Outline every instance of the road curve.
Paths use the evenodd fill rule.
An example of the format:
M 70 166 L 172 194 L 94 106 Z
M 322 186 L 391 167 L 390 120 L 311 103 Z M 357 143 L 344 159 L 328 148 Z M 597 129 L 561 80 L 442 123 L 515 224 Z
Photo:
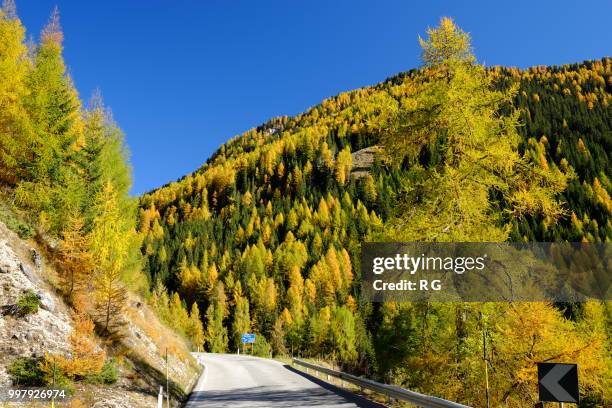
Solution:
M 265 407 L 269 408 L 284 407 L 352 408 L 356 407 L 377 408 L 384 406 L 372 402 L 306 375 L 278 361 L 248 356 L 231 354 L 192 353 L 204 365 L 205 370 L 195 387 L 186 406 L 187 408 L 212 407 Z

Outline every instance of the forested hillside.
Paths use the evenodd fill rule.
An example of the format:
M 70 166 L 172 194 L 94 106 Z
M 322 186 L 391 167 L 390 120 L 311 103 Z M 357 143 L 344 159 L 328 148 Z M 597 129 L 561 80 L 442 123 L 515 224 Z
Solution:
M 610 334 L 612 312 L 608 301 L 569 304 L 529 303 L 369 303 L 360 297 L 360 248 L 363 241 L 554 241 L 611 242 L 612 185 L 609 155 L 612 148 L 612 57 L 572 65 L 521 69 L 481 66 L 472 53 L 469 36 L 446 17 L 421 40 L 423 65 L 376 85 L 336 95 L 298 116 L 276 118 L 227 142 L 196 172 L 136 199 L 129 196 L 131 176 L 123 135 L 98 93 L 83 105 L 63 60 L 63 34 L 56 9 L 37 41 L 28 41 L 13 0 L 4 0 L 0 12 L 0 221 L 20 237 L 5 233 L 23 253 L 27 244 L 40 249 L 32 262 L 50 264 L 38 271 L 69 307 L 65 314 L 73 324 L 67 353 L 13 359 L 6 372 L 37 387 L 57 379 L 68 387 L 107 385 L 118 381 L 118 372 L 138 372 L 123 357 L 154 372 L 151 383 L 160 380 L 161 348 L 172 348 L 192 378 L 197 371 L 184 343 L 143 310 L 137 294 L 147 299 L 159 317 L 187 340 L 190 347 L 215 352 L 236 351 L 242 332 L 258 334 L 253 351 L 261 355 L 299 355 L 332 361 L 350 371 L 475 406 L 485 406 L 484 377 L 488 372 L 491 406 L 532 406 L 537 400 L 535 361 L 566 361 L 580 364 L 582 407 L 611 405 L 612 368 Z M 10 318 L 18 328 L 27 314 L 36 313 L 40 299 L 30 292 L 11 295 Z M 146 340 L 153 363 L 134 355 Z M 180 399 L 184 390 L 172 390 Z
M 131 173 L 123 135 L 97 92 L 84 108 L 63 59 L 63 37 L 58 8 L 54 10 L 38 41 L 26 41 L 26 32 L 17 14 L 14 0 L 4 0 L 0 9 L 0 216 L 3 251 L 2 270 L 16 279 L 25 273 L 29 261 L 13 256 L 13 249 L 29 245 L 38 271 L 29 274 L 34 283 L 42 279 L 46 283 L 36 285 L 23 278 L 21 287 L 5 283 L 0 303 L 2 307 L 3 343 L 39 341 L 35 346 L 8 353 L 0 371 L 10 374 L 13 385 L 42 386 L 53 384 L 68 388 L 109 386 L 118 382 L 123 372 L 132 376 L 120 386 L 133 383 L 137 369 L 149 371 L 152 378 L 161 378 L 162 346 L 175 355 L 173 398 L 184 398 L 199 368 L 190 355 L 187 343 L 158 321 L 135 294 L 149 296 L 149 283 L 142 269 L 141 241 L 136 229 L 137 200 L 129 196 Z M 53 312 L 46 323 L 32 318 L 40 327 L 30 327 L 24 332 L 6 334 L 9 327 L 29 327 L 22 322 L 39 311 L 40 298 L 54 299 L 43 294 L 50 286 L 69 307 L 70 332 L 56 342 L 69 344 L 67 349 L 47 347 L 34 330 L 47 330 L 44 335 L 53 336 Z M 192 335 L 202 335 L 202 324 L 196 311 L 187 325 Z M 158 391 L 155 379 L 140 389 L 143 393 Z M 20 235 L 16 238 L 5 232 L 4 225 Z M 40 288 L 38 295 L 30 288 Z
M 155 287 L 152 301 L 161 312 L 169 309 L 169 292 L 176 301 L 203 311 L 205 348 L 216 353 L 240 348 L 240 333 L 259 333 L 255 350 L 262 354 L 297 354 L 332 359 L 349 369 L 415 389 L 482 407 L 484 397 L 482 342 L 487 342 L 493 405 L 530 406 L 536 401 L 534 361 L 580 361 L 584 407 L 611 401 L 605 385 L 610 378 L 609 305 L 592 302 L 577 305 L 523 304 L 370 304 L 359 299 L 359 244 L 365 240 L 564 241 L 609 242 L 612 237 L 611 213 L 612 89 L 612 58 L 569 65 L 525 69 L 495 67 L 486 69 L 477 64 L 471 54 L 469 36 L 445 19 L 422 40 L 424 67 L 394 76 L 380 84 L 336 95 L 300 115 L 274 119 L 227 142 L 197 171 L 140 198 L 139 228 L 148 276 Z M 354 166 L 359 150 L 376 145 L 379 152 L 373 166 Z M 458 182 L 465 188 L 456 198 L 451 193 Z M 432 225 L 434 220 L 449 220 L 437 230 Z

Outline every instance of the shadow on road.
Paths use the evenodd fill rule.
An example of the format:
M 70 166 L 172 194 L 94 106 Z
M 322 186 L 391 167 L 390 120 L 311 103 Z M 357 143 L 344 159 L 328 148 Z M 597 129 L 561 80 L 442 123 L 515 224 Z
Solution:
M 372 401 L 339 387 L 321 380 L 318 378 L 296 369 L 288 365 L 283 365 L 286 369 L 303 377 L 309 380 L 323 388 L 340 396 L 361 408 L 385 408 L 385 405 Z
M 269 387 L 252 387 L 229 393 L 225 390 L 212 390 L 193 392 L 187 407 L 197 407 L 200 402 L 207 407 L 230 407 L 234 406 L 249 407 L 284 407 L 288 408 L 295 407 L 338 407 L 347 406 L 351 403 L 364 408 L 384 408 L 384 406 L 354 395 L 335 387 L 330 388 L 329 385 L 307 376 L 305 377 L 325 388 L 302 390 L 274 390 Z M 339 394 L 338 396 L 330 395 L 329 391 Z

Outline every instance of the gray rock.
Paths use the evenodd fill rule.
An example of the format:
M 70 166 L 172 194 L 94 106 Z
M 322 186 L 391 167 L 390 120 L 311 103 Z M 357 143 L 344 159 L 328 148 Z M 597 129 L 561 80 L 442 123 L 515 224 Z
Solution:
M 37 281 L 37 280 L 31 267 L 26 264 L 20 262 L 19 267 L 22 272 L 30 281 L 30 282 L 34 282 Z
M 40 269 L 42 264 L 42 260 L 41 256 L 36 250 L 32 248 L 30 251 L 31 253 L 31 257 L 33 262 L 38 269 Z
M 48 293 L 44 292 L 40 292 L 36 295 L 39 297 L 40 301 L 40 306 L 41 308 L 50 312 L 54 312 L 56 307 L 55 302 L 51 296 Z

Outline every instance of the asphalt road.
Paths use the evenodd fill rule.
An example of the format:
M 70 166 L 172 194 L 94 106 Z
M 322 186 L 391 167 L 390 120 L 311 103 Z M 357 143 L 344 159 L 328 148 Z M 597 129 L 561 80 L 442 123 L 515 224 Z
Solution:
M 278 361 L 247 356 L 231 354 L 194 353 L 195 357 L 206 367 L 192 393 L 186 408 L 207 407 L 287 407 L 352 408 L 356 407 L 377 408 L 384 406 L 369 401 L 298 371 Z

